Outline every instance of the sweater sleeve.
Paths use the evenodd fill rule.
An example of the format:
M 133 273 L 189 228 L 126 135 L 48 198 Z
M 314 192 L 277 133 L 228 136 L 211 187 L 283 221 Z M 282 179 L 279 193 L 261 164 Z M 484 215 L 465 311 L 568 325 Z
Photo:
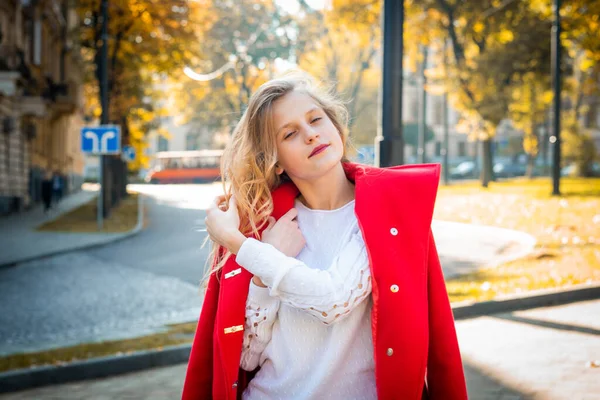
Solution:
M 269 244 L 263 243 L 254 239 L 245 240 L 237 255 L 236 260 L 239 264 L 255 275 L 259 276 L 269 288 L 271 296 L 279 298 L 283 303 L 306 312 L 315 317 L 325 324 L 330 324 L 340 321 L 367 298 L 371 292 L 371 279 L 367 252 L 359 231 L 351 236 L 350 241 L 335 259 L 327 270 L 319 270 L 311 268 L 302 262 L 294 258 L 288 257 Z
M 247 371 L 252 371 L 259 366 L 262 353 L 269 343 L 272 336 L 272 329 L 276 318 L 280 303 L 278 299 L 269 295 L 268 288 L 264 288 L 257 286 L 251 281 L 246 305 L 245 320 L 245 324 L 242 353 L 240 363 L 241 368 Z

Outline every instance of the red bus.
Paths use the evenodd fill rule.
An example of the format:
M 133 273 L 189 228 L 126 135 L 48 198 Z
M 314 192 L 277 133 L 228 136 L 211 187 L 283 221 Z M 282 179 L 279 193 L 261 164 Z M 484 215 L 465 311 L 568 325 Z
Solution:
M 149 172 L 146 177 L 146 181 L 157 184 L 184 183 L 211 183 L 220 179 L 220 164 L 223 150 L 201 150 L 197 151 L 173 151 L 159 152 L 156 154 L 155 165 Z

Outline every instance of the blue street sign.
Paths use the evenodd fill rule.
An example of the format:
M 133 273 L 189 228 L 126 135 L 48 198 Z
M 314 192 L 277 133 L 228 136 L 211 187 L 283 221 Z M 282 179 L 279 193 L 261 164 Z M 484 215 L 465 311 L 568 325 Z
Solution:
M 123 146 L 122 151 L 122 159 L 125 161 L 129 162 L 133 162 L 134 161 L 136 156 L 135 153 L 135 148 L 132 146 Z
M 120 153 L 121 135 L 120 126 L 110 125 L 103 125 L 105 126 L 89 127 L 83 127 L 81 130 L 81 149 L 84 153 L 93 154 L 116 154 Z

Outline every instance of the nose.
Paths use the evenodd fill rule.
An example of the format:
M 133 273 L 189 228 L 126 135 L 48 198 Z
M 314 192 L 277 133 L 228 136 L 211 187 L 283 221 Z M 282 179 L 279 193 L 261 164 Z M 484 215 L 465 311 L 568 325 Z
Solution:
M 307 124 L 304 130 L 305 139 L 306 143 L 310 144 L 311 143 L 315 141 L 319 136 L 319 134 L 314 128 L 314 127 L 309 124 Z

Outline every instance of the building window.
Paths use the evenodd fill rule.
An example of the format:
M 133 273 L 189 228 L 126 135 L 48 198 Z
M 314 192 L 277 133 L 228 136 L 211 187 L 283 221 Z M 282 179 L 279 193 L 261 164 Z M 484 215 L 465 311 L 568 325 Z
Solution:
M 186 150 L 197 150 L 198 148 L 198 136 L 194 133 L 188 133 L 186 136 Z
M 168 151 L 168 140 L 162 136 L 159 136 L 158 139 L 158 150 L 159 152 L 164 151 Z
M 40 65 L 42 61 L 42 23 L 40 18 L 36 17 L 33 27 L 33 63 L 36 65 Z
M 443 107 L 444 105 L 443 98 L 439 97 L 435 96 L 437 97 L 433 97 L 433 124 L 436 125 L 442 125 L 443 123 Z
M 413 122 L 418 121 L 419 116 L 418 105 L 418 100 L 416 97 L 412 97 L 409 101 L 409 112 L 408 119 L 407 117 L 408 122 Z
M 435 144 L 435 156 L 437 157 L 441 156 L 442 152 L 442 142 L 440 141 L 436 141 Z
M 458 142 L 458 156 L 461 157 L 465 157 L 466 155 L 466 142 L 462 141 Z

